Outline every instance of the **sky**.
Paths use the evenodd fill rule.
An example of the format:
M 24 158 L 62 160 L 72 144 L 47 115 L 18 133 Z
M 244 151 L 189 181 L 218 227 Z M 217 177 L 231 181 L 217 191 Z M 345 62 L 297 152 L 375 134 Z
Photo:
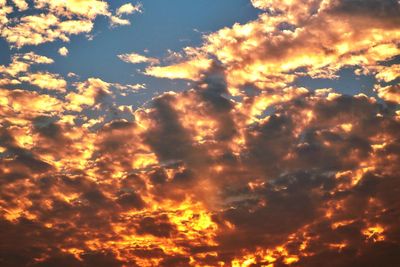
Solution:
M 318 267 L 396 266 L 400 261 L 400 158 L 400 2 L 396 0 L 144 0 L 140 1 L 62 0 L 0 0 L 0 266 L 121 267 L 225 267 Z

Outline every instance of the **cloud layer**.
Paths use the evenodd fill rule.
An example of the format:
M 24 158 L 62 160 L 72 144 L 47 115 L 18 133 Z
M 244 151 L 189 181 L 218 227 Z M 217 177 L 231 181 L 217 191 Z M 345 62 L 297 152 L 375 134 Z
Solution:
M 0 234 L 0 266 L 222 266 L 244 267 L 269 266 L 395 266 L 400 260 L 400 179 L 400 125 L 398 73 L 399 5 L 398 1 L 325 1 L 285 1 L 253 0 L 251 4 L 264 11 L 257 20 L 223 29 L 205 36 L 203 47 L 187 47 L 175 63 L 161 65 L 159 60 L 134 53 L 117 56 L 124 62 L 149 64 L 144 73 L 160 78 L 192 80 L 192 88 L 182 92 L 168 92 L 153 98 L 151 102 L 138 109 L 120 103 L 117 99 L 145 86 L 113 83 L 95 77 L 71 81 L 56 73 L 35 70 L 34 66 L 54 64 L 54 60 L 31 52 L 14 54 L 10 64 L 0 66 Z M 3 27 L 2 36 L 12 44 L 20 46 L 67 38 L 78 23 L 87 23 L 89 33 L 96 16 L 111 16 L 106 2 L 94 1 L 35 1 L 35 6 L 48 10 L 46 14 L 25 16 L 11 28 Z M 356 75 L 373 77 L 376 96 L 341 94 L 330 88 L 314 90 L 296 86 L 296 80 L 304 76 L 334 79 L 343 68 L 352 68 Z M 137 12 L 141 8 L 127 4 L 116 10 L 116 16 Z M 23 10 L 30 6 L 23 1 L 14 1 L 14 7 Z M 0 12 L 9 13 L 10 5 L 0 2 Z M 60 22 L 60 17 L 80 19 Z M 47 22 L 56 25 L 53 30 L 48 30 Z M 39 32 L 28 37 L 33 28 Z

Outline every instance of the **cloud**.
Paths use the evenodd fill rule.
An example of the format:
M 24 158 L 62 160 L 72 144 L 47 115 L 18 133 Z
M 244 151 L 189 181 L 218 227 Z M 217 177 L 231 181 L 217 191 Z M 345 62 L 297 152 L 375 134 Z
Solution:
M 399 104 L 400 102 L 400 89 L 399 84 L 395 84 L 397 85 L 382 86 L 378 85 L 374 88 L 377 92 L 379 97 L 389 102 L 391 102 Z
M 131 3 L 126 3 L 118 8 L 116 12 L 116 15 L 120 16 L 124 14 L 132 14 L 136 12 L 141 12 L 142 6 L 141 4 L 134 5 Z
M 159 60 L 155 58 L 152 58 L 148 57 L 135 53 L 131 53 L 127 54 L 122 54 L 118 55 L 118 58 L 127 63 L 137 64 L 140 63 L 159 64 Z
M 294 83 L 298 77 L 309 76 L 313 78 L 335 78 L 338 71 L 344 68 L 352 66 L 364 70 L 373 70 L 383 62 L 394 58 L 399 52 L 397 41 L 399 32 L 395 26 L 399 22 L 394 10 L 400 10 L 399 4 L 395 1 L 371 1 L 367 3 L 360 4 L 358 8 L 349 1 L 290 1 L 283 3 L 276 1 L 252 1 L 259 7 L 269 10 L 269 12 L 261 14 L 257 20 L 242 25 L 236 24 L 230 28 L 225 28 L 205 36 L 206 42 L 201 48 L 185 48 L 196 55 L 196 62 L 207 59 L 215 58 L 225 66 L 227 74 L 227 80 L 231 92 L 236 94 L 240 93 L 241 88 L 251 84 L 262 90 L 272 88 L 280 90 Z M 154 76 L 175 78 L 173 69 L 182 70 L 183 64 L 179 62 L 168 66 L 151 68 L 147 73 Z M 195 75 L 180 74 L 175 77 L 198 80 L 201 76 Z M 375 15 L 375 10 L 382 10 L 386 17 L 379 13 Z
M 65 56 L 64 57 L 68 55 L 69 52 L 67 48 L 65 47 L 61 47 L 58 51 L 58 52 L 61 56 Z
M 130 21 L 126 19 L 123 19 L 117 16 L 111 16 L 110 19 L 112 25 L 130 25 Z
M 92 20 L 100 15 L 104 15 L 104 16 L 109 14 L 108 7 L 108 3 L 103 1 L 95 0 L 88 0 L 84 1 L 76 0 L 58 1 L 40 0 L 36 0 L 35 3 L 35 8 L 42 9 L 46 8 L 54 12 L 55 14 L 60 15 L 67 17 L 76 16 L 83 17 Z
M 2 14 L 0 35 L 11 45 L 20 48 L 29 45 L 39 45 L 48 42 L 59 40 L 66 42 L 70 41 L 70 36 L 85 33 L 90 33 L 93 28 L 95 19 L 100 16 L 109 17 L 112 25 L 130 25 L 129 20 L 123 19 L 120 16 L 136 12 L 140 12 L 141 5 L 125 4 L 118 9 L 116 17 L 109 9 L 109 5 L 107 2 L 98 0 L 88 0 L 84 1 L 78 0 L 57 1 L 41 0 L 36 0 L 28 5 L 26 1 L 13 1 L 19 11 L 31 11 L 16 14 L 13 11 L 13 7 L 4 3 L 0 4 L 1 15 Z M 11 19 L 9 17 L 11 14 L 15 14 Z
M 14 4 L 15 4 L 19 11 L 23 11 L 27 9 L 28 9 L 29 5 L 28 7 L 28 3 L 24 0 L 13 0 Z
M 400 77 L 400 64 L 394 64 L 394 65 L 387 67 L 383 67 L 378 70 L 378 72 L 375 76 L 378 80 L 386 82 L 390 82 L 393 81 L 399 77 Z
M 37 73 L 30 73 L 25 76 L 20 77 L 19 80 L 23 82 L 27 82 L 38 87 L 43 89 L 54 90 L 58 91 L 65 92 L 67 84 L 65 80 L 61 77 L 59 75 L 46 72 L 39 72 Z
M 118 95 L 145 85 L 127 85 L 92 77 L 84 80 L 75 75 L 72 83 L 64 84 L 61 75 L 33 69 L 32 65 L 53 63 L 52 59 L 32 53 L 14 55 L 9 65 L 0 66 L 1 79 L 22 89 L 0 88 L 0 221 L 2 246 L 0 262 L 7 266 L 305 266 L 390 266 L 399 262 L 399 181 L 400 121 L 397 78 L 398 65 L 393 58 L 398 52 L 395 1 L 370 1 L 362 3 L 347 1 L 280 1 L 251 1 L 264 11 L 257 20 L 223 29 L 206 36 L 204 45 L 199 48 L 187 48 L 168 65 L 161 65 L 153 59 L 133 53 L 118 56 L 126 62 L 154 64 L 144 70 L 149 75 L 162 78 L 193 80 L 192 87 L 185 91 L 163 93 L 136 110 L 126 97 L 122 106 L 117 100 Z M 303 76 L 332 78 L 348 65 L 357 70 L 355 74 L 373 77 L 377 96 L 340 94 L 329 88 L 314 90 L 296 86 L 295 79 Z M 71 7 L 50 2 L 60 14 L 70 14 L 80 3 L 71 2 Z M 76 16 L 88 18 L 100 13 L 83 3 L 80 7 L 89 13 Z M 28 82 L 38 87 L 23 88 L 22 82 Z
M 2 103 L 3 107 L 8 107 L 3 112 L 9 111 L 18 114 L 29 117 L 35 114 L 40 114 L 43 112 L 55 112 L 60 111 L 61 104 L 60 100 L 45 94 L 39 94 L 35 92 L 30 92 L 23 90 L 9 90 L 1 89 Z M 7 113 L 3 113 L 4 117 Z
M 42 89 L 59 91 L 61 92 L 65 92 L 67 85 L 67 83 L 61 75 L 53 73 L 47 72 L 31 72 L 31 67 L 34 65 L 49 64 L 53 64 L 54 60 L 50 58 L 36 54 L 32 52 L 22 54 L 14 54 L 11 59 L 11 62 L 8 66 L 0 65 L 0 74 L 6 78 L 2 80 L 5 85 L 21 84 L 22 82 L 31 84 L 38 87 Z
M 23 262 L 30 263 L 48 247 L 60 248 L 48 253 L 43 262 L 86 260 L 88 256 L 102 251 L 110 261 L 122 261 L 115 266 L 134 262 L 142 267 L 156 261 L 166 265 L 188 264 L 185 259 L 191 257 L 196 264 L 214 266 L 220 262 L 228 264 L 296 264 L 300 266 L 315 266 L 328 255 L 334 255 L 336 264 L 363 263 L 373 253 L 383 253 L 390 263 L 396 253 L 397 223 L 392 212 L 385 207 L 396 205 L 398 145 L 396 136 L 400 123 L 391 112 L 373 99 L 363 95 L 351 96 L 334 95 L 328 90 L 313 93 L 302 91 L 289 97 L 274 97 L 274 112 L 255 121 L 247 119 L 248 113 L 263 95 L 248 97 L 246 104 L 228 100 L 223 96 L 227 91 L 223 73 L 216 67 L 192 90 L 179 93 L 167 93 L 155 99 L 149 108 L 135 111 L 135 121 L 115 120 L 92 132 L 86 126 L 60 120 L 63 109 L 52 115 L 59 105 L 43 95 L 21 91 L 2 91 L 7 102 L 2 101 L 19 120 L 1 120 L 8 125 L 1 134 L 2 160 L 2 182 L 9 190 L 0 192 L 1 196 L 14 195 L 17 199 L 5 202 L 3 224 L 11 229 L 3 234 L 17 232 L 25 236 L 34 228 L 39 239 L 26 238 Z M 99 102 L 100 96 L 110 91 L 110 84 L 93 78 L 76 85 L 79 90 L 66 98 L 76 105 L 75 112 Z M 13 245 L 8 243 L 2 256 L 3 262 L 12 262 Z M 80 94 L 89 101 L 74 101 Z M 32 107 L 35 98 L 44 101 Z M 65 238 L 66 227 L 70 234 Z
M 89 78 L 87 81 L 76 84 L 77 92 L 71 92 L 65 97 L 69 102 L 67 109 L 77 111 L 81 111 L 83 106 L 92 106 L 98 102 L 103 96 L 110 94 L 109 88 L 110 84 L 101 80 L 97 78 Z
M 10 76 L 11 77 L 18 77 L 19 74 L 28 71 L 32 65 L 41 64 L 50 64 L 54 63 L 54 60 L 50 58 L 36 54 L 32 52 L 28 52 L 30 53 L 20 54 L 14 54 L 11 58 L 11 63 L 7 66 L 4 65 L 0 65 L 0 71 L 3 75 L 5 74 Z
M 65 41 L 69 41 L 69 35 L 74 34 L 87 33 L 91 31 L 93 27 L 93 23 L 89 20 L 70 20 L 60 21 L 58 17 L 52 14 L 40 14 L 38 15 L 30 15 L 22 17 L 17 23 L 12 23 L 2 29 L 1 34 L 6 41 L 19 48 L 28 45 L 37 45 L 48 42 L 52 42 L 58 39 Z
M 130 25 L 130 21 L 127 19 L 123 19 L 122 16 L 125 15 L 129 15 L 135 13 L 142 13 L 142 4 L 140 3 L 134 5 L 131 3 L 127 3 L 122 5 L 116 10 L 115 15 L 111 16 L 110 19 L 112 25 Z
M 149 67 L 145 70 L 145 74 L 156 77 L 160 78 L 177 79 L 182 79 L 197 80 L 201 77 L 203 72 L 207 71 L 207 70 L 212 64 L 212 60 L 204 58 L 195 58 L 187 61 L 181 62 L 174 65 L 166 66 L 153 66 Z

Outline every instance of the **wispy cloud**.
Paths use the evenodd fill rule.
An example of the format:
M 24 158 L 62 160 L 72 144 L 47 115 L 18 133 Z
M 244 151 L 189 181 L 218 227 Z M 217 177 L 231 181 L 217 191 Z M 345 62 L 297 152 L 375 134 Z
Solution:
M 140 54 L 134 53 L 128 53 L 119 55 L 118 54 L 118 58 L 127 63 L 137 64 L 140 63 L 159 64 L 159 60 L 155 58 L 148 57 Z

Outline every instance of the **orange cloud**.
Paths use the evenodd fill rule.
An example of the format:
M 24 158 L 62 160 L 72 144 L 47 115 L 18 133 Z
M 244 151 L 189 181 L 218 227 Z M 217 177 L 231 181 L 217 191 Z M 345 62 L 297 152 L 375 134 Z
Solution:
M 375 89 L 378 94 L 379 97 L 387 101 L 392 102 L 399 104 L 400 102 L 400 85 L 398 84 L 395 85 L 383 86 L 378 85 L 374 87 L 376 88 Z
M 61 101 L 55 98 L 48 95 L 43 94 L 39 94 L 35 92 L 30 92 L 22 90 L 7 90 L 3 89 L 0 91 L 1 97 L 1 103 L 2 107 L 4 107 L 2 116 L 10 118 L 13 116 L 20 115 L 24 117 L 32 118 L 32 116 L 38 115 L 46 113 L 57 113 L 62 110 L 62 106 Z
M 90 78 L 85 82 L 81 82 L 76 85 L 77 92 L 72 92 L 66 95 L 66 100 L 68 100 L 67 109 L 80 112 L 84 106 L 91 106 L 95 105 L 97 100 L 103 95 L 106 95 L 110 93 L 109 88 L 110 84 L 99 79 L 95 78 Z
M 225 28 L 206 36 L 206 44 L 200 48 L 186 48 L 196 51 L 196 60 L 183 63 L 174 64 L 170 66 L 149 68 L 145 73 L 158 77 L 191 79 L 196 80 L 200 79 L 199 73 L 211 65 L 199 62 L 207 62 L 207 58 L 215 58 L 222 63 L 226 70 L 230 93 L 237 93 L 248 84 L 252 84 L 261 89 L 281 89 L 291 85 L 296 78 L 306 75 L 316 78 L 335 78 L 336 73 L 342 68 L 352 66 L 366 70 L 374 70 L 383 61 L 388 60 L 399 54 L 397 41 L 400 33 L 396 25 L 398 20 L 390 8 L 385 6 L 389 15 L 383 18 L 375 16 L 373 8 L 368 9 L 370 4 L 365 4 L 365 16 L 361 16 L 361 10 L 347 2 L 333 1 L 286 1 L 282 3 L 278 1 L 252 1 L 255 6 L 271 11 L 261 14 L 257 20 L 242 25 L 236 24 L 230 28 Z M 392 10 L 399 10 L 398 4 L 393 4 Z M 351 10 L 346 11 L 346 3 Z
M 23 91 L 1 90 L 0 104 L 4 107 L 1 122 L 1 142 L 0 174 L 5 182 L 6 191 L 0 191 L 2 201 L 2 223 L 11 229 L 19 229 L 25 248 L 38 248 L 27 256 L 26 262 L 36 261 L 43 252 L 47 256 L 38 262 L 63 260 L 91 262 L 86 255 L 103 252 L 109 260 L 120 261 L 120 265 L 134 263 L 144 266 L 165 265 L 175 261 L 184 266 L 204 266 L 260 264 L 314 266 L 327 253 L 334 255 L 338 263 L 348 262 L 342 251 L 354 251 L 351 259 L 361 263 L 373 251 L 384 245 L 389 254 L 394 248 L 396 224 L 381 212 L 396 199 L 394 189 L 399 186 L 393 178 L 397 171 L 396 128 L 399 122 L 373 99 L 362 95 L 352 96 L 333 95 L 330 89 L 312 93 L 300 88 L 287 90 L 281 98 L 273 93 L 248 98 L 241 103 L 225 99 L 226 85 L 222 77 L 208 76 L 191 91 L 165 94 L 153 100 L 152 106 L 134 113 L 135 121 L 115 120 L 94 130 L 86 123 L 79 125 L 75 116 L 70 121 L 68 111 L 78 112 L 97 103 L 101 94 L 109 94 L 110 84 L 94 77 L 76 85 L 78 91 L 67 95 L 68 104 L 47 95 Z M 32 241 L 29 237 L 30 228 L 21 228 L 23 219 L 39 225 L 38 234 L 45 243 Z M 69 238 L 53 239 L 52 235 L 63 234 L 68 225 Z M 272 105 L 276 111 L 264 116 L 261 111 Z M 251 108 L 258 120 L 247 120 Z M 57 252 L 46 252 L 46 247 L 58 247 Z M 15 200 L 4 201 L 6 194 L 14 195 Z M 12 251 L 13 244 L 8 243 L 5 251 Z M 5 262 L 11 262 L 12 258 L 4 257 Z M 80 101 L 78 95 L 88 100 Z M 1 236 L 8 236 L 9 230 Z
M 65 92 L 67 83 L 64 79 L 59 76 L 59 75 L 46 72 L 39 72 L 37 73 L 31 73 L 26 76 L 23 76 L 19 78 L 20 81 L 27 82 L 38 87 L 43 89 L 54 90 L 58 91 Z
M 145 86 L 114 83 L 92 78 L 82 81 L 74 75 L 76 82 L 66 85 L 61 76 L 47 72 L 31 72 L 33 64 L 51 64 L 54 60 L 32 53 L 14 55 L 9 66 L 0 66 L 3 84 L 25 81 L 46 89 L 61 90 L 47 94 L 20 89 L 0 89 L 0 239 L 4 240 L 0 254 L 0 262 L 6 266 L 276 266 L 389 266 L 399 262 L 399 173 L 400 147 L 398 135 L 400 127 L 398 107 L 389 102 L 398 103 L 397 65 L 386 61 L 398 54 L 396 21 L 391 10 L 380 1 L 368 0 L 362 5 L 348 1 L 279 1 L 253 0 L 255 6 L 267 10 L 258 20 L 224 29 L 207 36 L 203 48 L 187 48 L 177 62 L 164 66 L 150 65 L 145 72 L 155 77 L 194 80 L 193 88 L 182 92 L 169 92 L 158 96 L 136 111 L 131 105 L 118 105 L 115 95 Z M 370 72 L 376 79 L 375 91 L 386 103 L 364 94 L 342 95 L 327 87 L 313 91 L 293 84 L 296 78 L 303 76 L 334 78 L 337 71 L 347 66 L 354 66 L 360 76 Z M 43 2 L 61 14 L 72 14 L 78 6 L 89 13 L 76 15 L 86 20 L 106 9 L 97 11 L 86 5 L 98 1 L 58 3 Z M 149 61 L 147 57 L 133 54 L 133 63 Z
M 379 70 L 375 77 L 379 80 L 382 81 L 386 82 L 390 82 L 400 77 L 400 64 L 395 64 L 393 65 L 388 67 L 384 67 Z

